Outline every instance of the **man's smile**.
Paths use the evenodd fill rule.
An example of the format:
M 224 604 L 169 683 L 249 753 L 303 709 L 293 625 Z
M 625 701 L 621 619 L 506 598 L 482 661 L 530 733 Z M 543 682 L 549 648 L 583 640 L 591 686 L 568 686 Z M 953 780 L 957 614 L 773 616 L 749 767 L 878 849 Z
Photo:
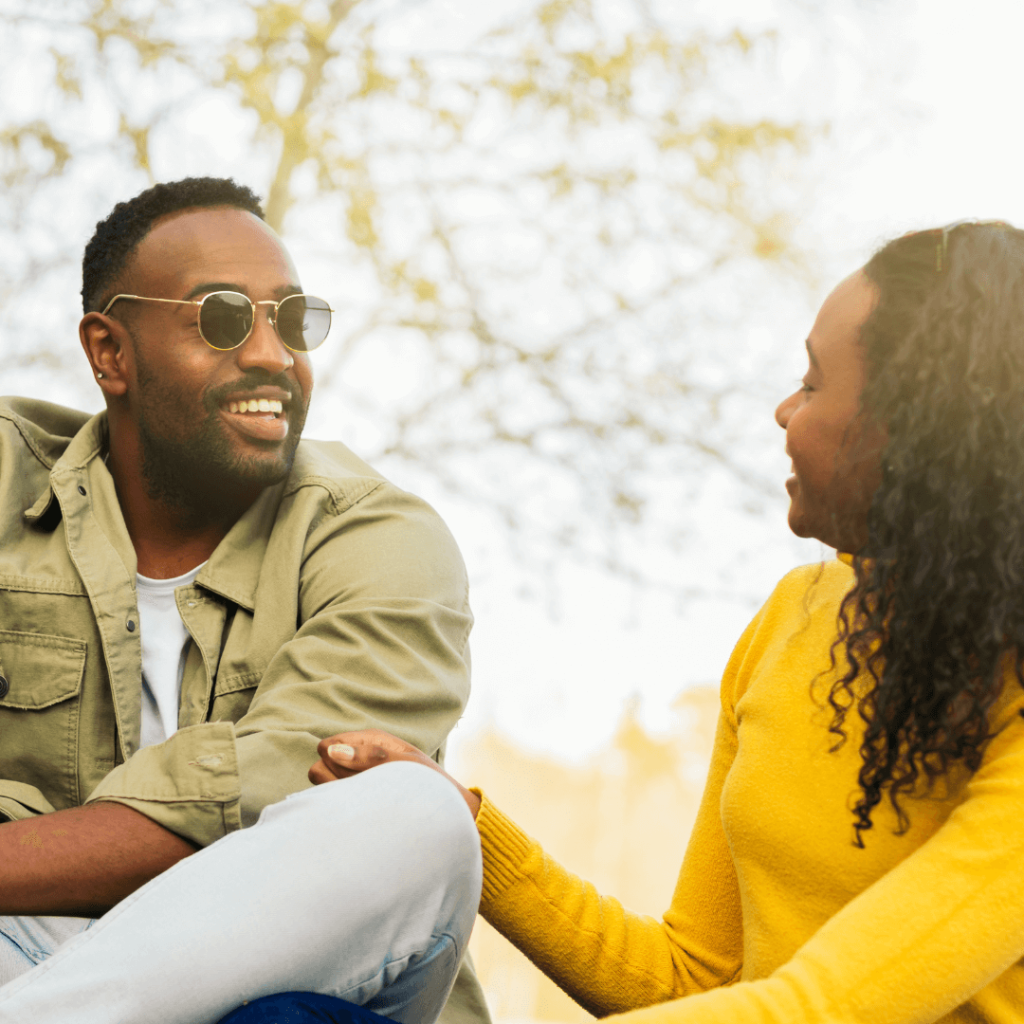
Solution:
M 248 439 L 271 443 L 284 441 L 288 437 L 290 416 L 285 410 L 287 401 L 292 397 L 274 388 L 272 398 L 268 393 L 268 389 L 256 389 L 248 394 L 241 393 L 230 396 L 220 404 L 220 413 L 233 429 Z
M 247 388 L 243 385 L 236 390 L 223 395 L 219 403 L 219 412 L 235 431 L 244 435 L 247 439 L 273 443 L 285 440 L 289 434 L 292 392 L 280 387 L 256 386 Z
M 232 401 L 228 403 L 228 410 L 232 413 L 267 413 L 280 414 L 283 410 L 283 403 L 277 400 L 259 399 L 249 399 L 251 400 Z

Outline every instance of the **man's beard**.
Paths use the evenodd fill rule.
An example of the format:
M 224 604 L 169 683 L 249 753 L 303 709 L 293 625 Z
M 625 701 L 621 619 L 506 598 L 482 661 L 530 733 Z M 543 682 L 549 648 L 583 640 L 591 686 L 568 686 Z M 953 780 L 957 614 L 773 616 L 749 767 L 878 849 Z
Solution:
M 138 428 L 142 462 L 142 476 L 149 496 L 167 507 L 179 509 L 186 520 L 205 521 L 218 511 L 237 507 L 239 491 L 253 493 L 283 480 L 290 472 L 305 420 L 305 396 L 296 393 L 296 384 L 286 378 L 272 378 L 265 375 L 243 377 L 227 386 L 204 393 L 197 409 L 194 397 L 185 389 L 159 382 L 149 373 L 142 360 L 138 360 Z M 235 394 L 268 385 L 291 391 L 293 396 L 286 407 L 289 417 L 289 435 L 278 447 L 274 458 L 246 457 L 233 450 L 227 426 L 220 419 L 221 394 Z M 200 412 L 201 418 L 190 435 L 169 436 L 153 425 L 149 415 L 150 408 L 179 409 L 189 418 Z

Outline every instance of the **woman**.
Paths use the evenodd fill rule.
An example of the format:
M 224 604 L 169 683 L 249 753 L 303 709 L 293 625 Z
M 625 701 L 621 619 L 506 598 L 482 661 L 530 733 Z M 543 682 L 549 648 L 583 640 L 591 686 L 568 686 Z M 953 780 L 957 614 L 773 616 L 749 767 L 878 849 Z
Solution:
M 661 922 L 631 914 L 558 866 L 482 795 L 459 788 L 476 818 L 484 855 L 482 915 L 591 1012 L 653 1022 L 837 1022 L 1024 1021 L 1024 465 L 1024 233 L 1003 224 L 964 224 L 894 239 L 828 297 L 807 342 L 809 368 L 800 388 L 776 410 L 792 460 L 790 528 L 838 549 L 839 560 L 796 570 L 785 577 L 738 642 L 723 678 L 721 714 L 707 786 L 671 906 Z M 388 760 L 432 761 L 400 741 L 382 734 L 354 733 L 325 740 L 309 777 L 319 784 Z

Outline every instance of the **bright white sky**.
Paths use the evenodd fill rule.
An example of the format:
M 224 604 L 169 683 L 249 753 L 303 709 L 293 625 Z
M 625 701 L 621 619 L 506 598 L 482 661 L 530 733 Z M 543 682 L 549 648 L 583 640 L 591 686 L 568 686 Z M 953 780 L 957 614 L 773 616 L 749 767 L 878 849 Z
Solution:
M 812 76 L 814 39 L 789 33 L 780 38 L 781 66 L 791 105 L 802 117 L 831 119 L 834 132 L 816 161 L 818 188 L 799 225 L 801 240 L 820 259 L 821 299 L 834 282 L 860 265 L 877 244 L 894 234 L 971 217 L 1000 218 L 1024 225 L 1024 147 L 1020 128 L 1024 70 L 1019 51 L 1024 32 L 1024 4 L 1015 0 L 862 0 L 871 16 L 843 21 L 832 12 L 849 10 L 849 1 L 807 2 L 831 34 L 839 55 L 826 81 Z M 629 700 L 636 696 L 643 722 L 653 731 L 671 728 L 673 698 L 687 685 L 716 683 L 734 642 L 756 608 L 756 600 L 693 601 L 681 610 L 663 594 L 636 591 L 603 575 L 564 565 L 553 596 L 542 581 L 521 594 L 522 580 L 487 515 L 462 507 L 428 488 L 425 495 L 441 510 L 463 548 L 471 574 L 477 623 L 473 640 L 475 690 L 467 716 L 451 745 L 456 761 L 460 736 L 491 724 L 524 747 L 576 761 L 605 745 Z M 820 546 L 795 541 L 786 531 L 783 480 L 788 471 L 778 431 L 778 503 L 759 526 L 729 513 L 710 495 L 701 508 L 687 510 L 702 527 L 685 565 L 686 583 L 707 584 L 764 598 L 787 568 L 822 556 Z M 779 350 L 794 353 L 781 380 L 769 382 L 779 401 L 803 372 L 803 340 L 816 312 L 812 301 L 789 322 L 774 322 L 767 310 L 759 327 Z M 696 21 L 754 25 L 774 0 L 687 0 L 686 13 Z M 64 398 L 37 376 L 7 374 L 4 390 Z M 296 252 L 309 290 L 331 295 L 331 285 Z M 466 0 L 435 1 L 450 10 L 452 26 L 466 31 Z M 764 402 L 750 411 L 770 427 L 772 402 Z M 753 547 L 759 552 L 736 570 L 736 552 Z M 859 59 L 871 65 L 864 104 L 865 74 L 848 64 Z M 500 0 L 470 8 L 493 14 Z M 443 29 L 449 46 L 457 42 L 458 31 Z M 679 0 L 656 0 L 677 11 Z M 864 106 L 876 113 L 865 121 Z
M 896 233 L 972 217 L 1024 222 L 1024 139 L 1022 135 L 1024 4 L 1007 0 L 919 0 L 890 21 L 877 15 L 872 23 L 880 38 L 859 38 L 859 29 L 839 22 L 833 27 L 838 39 L 850 32 L 852 47 L 883 54 L 878 86 L 892 92 L 884 119 L 865 125 L 843 119 L 852 97 L 844 96 L 841 70 L 829 87 L 837 127 L 815 208 L 808 210 L 803 232 L 819 252 L 833 282 L 863 262 L 877 244 Z M 680 613 L 661 595 L 631 593 L 627 587 L 578 571 L 566 572 L 555 619 L 543 602 L 504 592 L 493 569 L 476 588 L 475 691 L 462 731 L 491 723 L 529 748 L 576 761 L 606 744 L 629 697 L 638 696 L 642 721 L 653 731 L 670 727 L 672 697 L 689 684 L 716 683 L 730 650 L 755 608 L 740 602 L 694 603 Z M 759 540 L 763 557 L 750 563 L 744 589 L 766 596 L 779 576 L 793 565 L 820 557 L 820 546 L 791 540 L 785 527 L 782 488 L 786 462 L 780 455 L 780 504 Z M 693 580 L 708 579 L 731 555 L 737 530 L 712 507 L 701 511 L 708 529 L 691 562 Z M 474 569 L 474 555 L 486 541 L 470 517 L 446 511 Z M 773 327 L 774 334 L 792 332 L 793 378 L 802 374 L 801 349 L 815 311 L 809 307 L 803 322 Z M 822 110 L 812 82 L 801 81 L 801 40 L 789 40 L 786 52 L 791 77 L 807 90 L 810 109 Z M 757 10 L 758 4 L 717 0 L 714 13 L 726 23 L 738 11 Z M 452 743 L 457 765 L 458 733 Z M 780 399 L 789 380 L 780 382 Z

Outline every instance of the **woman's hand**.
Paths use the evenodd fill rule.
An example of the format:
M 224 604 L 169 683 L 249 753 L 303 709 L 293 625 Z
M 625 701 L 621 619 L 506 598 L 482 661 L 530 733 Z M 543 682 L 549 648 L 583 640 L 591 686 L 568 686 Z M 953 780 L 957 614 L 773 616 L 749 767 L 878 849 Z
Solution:
M 459 791 L 475 819 L 481 804 L 480 797 L 465 788 L 418 748 L 382 730 L 364 730 L 338 734 L 324 739 L 318 745 L 319 761 L 315 762 L 308 772 L 309 779 L 315 785 L 350 777 L 373 767 L 392 761 L 411 761 L 420 763 L 445 776 Z

